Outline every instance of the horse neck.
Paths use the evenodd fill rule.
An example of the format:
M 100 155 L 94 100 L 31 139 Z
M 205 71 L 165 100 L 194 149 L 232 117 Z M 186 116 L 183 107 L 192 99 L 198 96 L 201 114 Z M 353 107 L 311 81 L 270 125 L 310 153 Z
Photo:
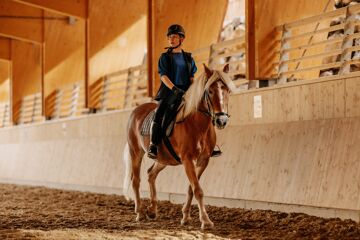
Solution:
M 208 131 L 209 127 L 211 127 L 213 126 L 211 122 L 211 117 L 205 113 L 208 111 L 207 106 L 204 100 L 204 98 L 199 104 L 197 111 L 194 112 L 185 119 L 185 121 L 188 124 L 194 125 L 198 131 L 196 132 L 201 133 L 203 133 L 207 131 Z

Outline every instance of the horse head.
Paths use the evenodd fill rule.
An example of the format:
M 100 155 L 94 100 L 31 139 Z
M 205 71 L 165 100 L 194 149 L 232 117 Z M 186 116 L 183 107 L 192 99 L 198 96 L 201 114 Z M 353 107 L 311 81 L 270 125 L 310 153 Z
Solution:
M 185 95 L 185 104 L 184 108 L 183 113 L 180 118 L 181 120 L 185 118 L 195 111 L 199 111 L 211 117 L 213 124 L 219 129 L 223 129 L 227 125 L 229 118 L 228 109 L 228 105 L 229 97 L 230 93 L 236 91 L 236 88 L 232 80 L 228 76 L 229 66 L 227 63 L 224 67 L 222 71 L 216 70 L 212 70 L 204 64 L 205 72 L 195 80 L 187 91 Z
M 222 71 L 212 70 L 210 69 L 204 64 L 206 80 L 204 95 L 203 100 L 207 109 L 208 114 L 211 116 L 213 124 L 219 129 L 223 129 L 227 124 L 229 120 L 228 108 L 229 96 L 232 90 L 233 92 L 235 88 L 233 83 L 226 74 L 229 72 L 229 66 L 227 63 L 224 67 Z

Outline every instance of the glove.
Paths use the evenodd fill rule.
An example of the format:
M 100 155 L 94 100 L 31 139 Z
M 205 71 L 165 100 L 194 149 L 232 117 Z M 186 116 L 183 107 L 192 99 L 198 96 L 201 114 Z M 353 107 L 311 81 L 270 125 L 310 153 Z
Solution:
M 175 86 L 171 89 L 173 93 L 177 98 L 182 98 L 182 97 L 185 93 L 185 91 Z

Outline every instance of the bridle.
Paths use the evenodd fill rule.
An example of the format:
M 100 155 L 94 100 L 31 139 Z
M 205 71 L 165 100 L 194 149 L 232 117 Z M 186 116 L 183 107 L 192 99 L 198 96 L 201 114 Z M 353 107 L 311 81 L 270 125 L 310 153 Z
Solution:
M 214 110 L 213 104 L 209 95 L 209 89 L 206 89 L 204 93 L 204 97 L 203 97 L 205 101 L 207 106 L 207 110 L 205 111 L 200 111 L 211 118 L 212 124 L 215 125 L 215 121 L 217 117 L 224 116 L 225 116 L 228 118 L 230 118 L 230 116 L 228 113 L 228 101 L 226 107 L 226 112 L 221 112 L 215 113 Z

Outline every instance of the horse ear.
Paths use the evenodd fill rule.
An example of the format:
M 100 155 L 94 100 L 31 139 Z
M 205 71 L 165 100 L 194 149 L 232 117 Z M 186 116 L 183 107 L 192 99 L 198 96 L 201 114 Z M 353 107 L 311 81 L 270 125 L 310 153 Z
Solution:
M 225 73 L 228 73 L 229 71 L 229 64 L 226 64 L 223 69 L 224 74 Z
M 213 71 L 211 70 L 203 63 L 204 68 L 206 76 L 208 77 L 206 78 L 210 78 L 213 73 Z

